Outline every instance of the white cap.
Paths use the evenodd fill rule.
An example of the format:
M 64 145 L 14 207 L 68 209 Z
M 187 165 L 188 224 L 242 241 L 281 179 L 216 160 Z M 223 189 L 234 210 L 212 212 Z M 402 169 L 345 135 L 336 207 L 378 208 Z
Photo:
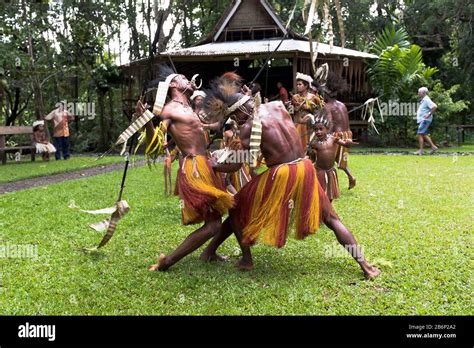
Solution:
M 296 76 L 296 80 L 301 80 L 305 81 L 309 84 L 311 85 L 313 78 L 311 76 L 297 72 Z
M 33 128 L 40 125 L 44 125 L 44 120 L 38 120 L 34 122 L 33 123 Z
M 202 91 L 198 90 L 196 90 L 196 92 L 195 90 L 190 98 L 191 102 L 192 101 L 198 96 L 200 96 L 204 98 L 206 97 L 206 93 Z

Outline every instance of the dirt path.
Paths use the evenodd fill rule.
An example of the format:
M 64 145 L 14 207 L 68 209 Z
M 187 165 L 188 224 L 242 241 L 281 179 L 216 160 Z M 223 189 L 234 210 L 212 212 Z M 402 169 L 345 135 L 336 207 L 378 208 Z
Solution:
M 69 172 L 21 180 L 8 183 L 0 184 L 0 195 L 11 192 L 52 184 L 75 179 L 85 178 L 118 170 L 123 170 L 124 166 L 123 162 L 112 164 Z M 393 155 L 413 155 L 413 153 L 409 151 L 389 151 L 385 152 L 381 151 L 363 151 L 357 152 L 355 151 L 351 154 L 364 155 L 372 155 L 376 154 Z M 456 153 L 439 151 L 433 155 L 448 156 L 473 156 L 474 153 L 464 152 L 460 152 Z M 146 164 L 145 160 L 135 161 L 135 166 L 142 166 Z M 428 154 L 425 156 L 434 156 Z
M 25 179 L 8 183 L 0 184 L 0 195 L 3 194 L 31 188 L 53 184 L 69 180 L 84 178 L 107 173 L 118 170 L 124 170 L 124 162 L 110 164 L 68 172 L 33 178 Z M 135 167 L 142 166 L 146 164 L 145 160 L 135 161 Z

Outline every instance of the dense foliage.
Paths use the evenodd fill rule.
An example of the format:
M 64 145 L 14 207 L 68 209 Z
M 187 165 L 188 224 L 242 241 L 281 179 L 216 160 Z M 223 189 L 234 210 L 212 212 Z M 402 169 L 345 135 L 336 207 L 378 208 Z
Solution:
M 61 100 L 95 106 L 92 113 L 80 115 L 72 125 L 72 142 L 75 151 L 96 151 L 106 149 L 128 122 L 130 115 L 123 112 L 121 88 L 123 81 L 119 67 L 127 61 L 150 57 L 168 48 L 195 44 L 209 33 L 231 0 L 191 0 L 187 1 L 127 0 L 122 2 L 108 1 L 39 1 L 14 0 L 0 3 L 0 125 L 25 125 L 43 117 Z M 473 2 L 441 0 L 430 1 L 414 0 L 397 1 L 393 0 L 320 0 L 318 14 L 311 33 L 314 40 L 327 43 L 329 35 L 336 44 L 355 49 L 375 52 L 381 58 L 370 68 L 372 85 L 375 94 L 388 98 L 409 101 L 414 100 L 417 87 L 424 83 L 433 91 L 433 100 L 440 105 L 434 130 L 439 132 L 445 125 L 472 123 L 471 115 L 474 76 L 472 58 L 474 47 L 472 28 L 474 8 Z M 399 124 L 395 130 L 390 122 L 380 128 L 403 142 L 410 138 L 410 118 L 393 121 Z M 296 0 L 272 0 L 272 4 L 283 21 L 287 21 Z M 290 26 L 301 35 L 304 31 L 304 0 L 297 0 L 295 16 Z

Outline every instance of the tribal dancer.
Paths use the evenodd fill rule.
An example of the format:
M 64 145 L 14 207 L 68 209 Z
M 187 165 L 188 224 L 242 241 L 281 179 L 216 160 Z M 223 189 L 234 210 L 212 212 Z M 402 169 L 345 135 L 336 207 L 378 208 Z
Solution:
M 301 141 L 304 150 L 306 151 L 310 136 L 307 124 L 310 119 L 309 114 L 314 114 L 319 110 L 323 108 L 324 104 L 320 97 L 310 92 L 310 86 L 313 81 L 312 77 L 301 73 L 297 73 L 296 78 L 296 87 L 297 93 L 292 97 L 291 104 L 293 108 L 293 119 Z
M 347 147 L 353 144 L 359 144 L 349 139 L 345 141 L 327 133 L 329 132 L 330 123 L 324 114 L 315 119 L 314 128 L 316 137 L 310 144 L 316 155 L 316 160 L 315 164 L 317 172 L 318 180 L 321 186 L 326 193 L 330 201 L 339 197 L 340 196 L 337 172 L 334 166 L 336 155 L 337 146 L 342 146 Z
M 229 192 L 235 195 L 237 192 L 249 182 L 251 178 L 250 169 L 248 163 L 243 163 L 241 168 L 237 171 L 227 173 L 225 178 L 226 182 L 226 187 Z M 235 153 L 240 153 L 237 151 L 242 151 L 242 147 L 238 135 L 237 136 L 238 130 L 235 122 L 229 122 L 224 125 L 224 142 L 225 148 L 229 149 Z
M 265 159 L 268 169 L 255 177 L 235 195 L 236 206 L 229 211 L 229 217 L 224 222 L 221 230 L 200 256 L 205 259 L 213 257 L 219 245 L 234 231 L 244 254 L 237 264 L 240 269 L 253 269 L 253 263 L 249 247 L 259 240 L 263 242 L 279 248 L 285 245 L 289 231 L 290 215 L 293 215 L 296 239 L 302 239 L 316 232 L 321 221 L 334 232 L 339 243 L 345 247 L 359 264 L 367 278 L 371 279 L 377 276 L 381 271 L 367 263 L 360 248 L 351 232 L 340 221 L 324 191 L 318 183 L 316 172 L 311 161 L 304 158 L 304 149 L 298 139 L 298 133 L 284 105 L 279 101 L 259 105 L 255 105 L 254 100 L 247 95 L 243 95 L 223 81 L 217 81 L 205 101 L 208 113 L 217 113 L 230 116 L 239 125 L 241 142 L 244 149 L 250 150 L 253 159 L 258 157 L 260 150 Z
M 221 218 L 234 203 L 233 197 L 226 192 L 222 182 L 215 174 L 207 153 L 207 147 L 200 119 L 193 111 L 188 102 L 189 98 L 193 91 L 193 86 L 183 75 L 175 74 L 167 67 L 161 67 L 160 72 L 164 85 L 169 87 L 171 100 L 159 111 L 162 119 L 162 125 L 172 136 L 183 156 L 177 178 L 179 193 L 182 204 L 182 221 L 184 225 L 200 223 L 204 221 L 204 225 L 189 235 L 179 247 L 169 255 L 161 254 L 156 265 L 150 266 L 150 271 L 159 270 L 165 270 L 185 256 L 196 249 L 212 237 L 221 227 Z M 153 147 L 157 132 L 150 121 L 146 125 L 147 139 L 149 143 L 149 147 Z M 147 106 L 137 102 L 137 113 L 141 116 L 145 111 Z M 161 108 L 160 104 L 157 109 Z
M 166 156 L 164 160 L 164 171 L 165 191 L 165 195 L 170 196 L 173 194 L 172 189 L 172 162 L 176 160 L 178 158 L 179 152 L 178 148 L 176 146 L 171 152 L 167 146 L 166 148 Z M 179 195 L 179 191 L 177 187 L 177 183 L 176 182 L 175 191 L 175 195 Z
M 205 92 L 201 91 L 197 90 L 199 91 L 194 91 L 190 98 L 191 102 L 192 102 L 193 110 L 199 117 L 202 121 L 204 119 L 206 115 L 205 114 L 203 104 L 204 99 L 206 96 Z
M 332 125 L 331 131 L 334 133 L 333 135 L 343 140 L 352 140 L 352 133 L 350 129 L 348 112 L 346 106 L 341 102 L 336 99 L 338 93 L 342 93 L 347 87 L 346 82 L 336 74 L 333 72 L 329 72 L 326 84 L 322 89 L 323 89 L 325 96 L 325 109 L 329 120 Z M 351 173 L 348 166 L 349 151 L 347 147 L 338 145 L 336 155 L 336 162 L 339 168 L 345 172 L 349 181 L 349 190 L 356 186 L 356 178 Z
M 207 123 L 206 120 L 207 115 L 205 114 L 203 105 L 204 99 L 206 96 L 205 92 L 197 90 L 198 91 L 194 91 L 190 98 L 192 104 L 193 110 L 199 118 L 200 119 L 202 123 Z M 209 130 L 205 128 L 204 129 L 204 135 L 206 139 L 207 144 L 210 144 Z

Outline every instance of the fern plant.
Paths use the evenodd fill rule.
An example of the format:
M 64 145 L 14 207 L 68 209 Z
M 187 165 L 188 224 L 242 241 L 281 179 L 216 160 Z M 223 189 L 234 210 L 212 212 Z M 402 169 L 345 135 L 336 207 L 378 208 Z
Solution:
M 368 73 L 372 87 L 377 94 L 384 96 L 384 99 L 402 99 L 406 93 L 411 91 L 415 84 L 430 78 L 438 69 L 434 67 L 426 67 L 423 62 L 422 57 L 422 51 L 419 45 L 410 44 L 408 34 L 404 28 L 395 29 L 395 26 L 388 26 L 379 34 L 371 50 L 375 54 L 379 55 L 379 59 L 372 64 L 368 69 Z

